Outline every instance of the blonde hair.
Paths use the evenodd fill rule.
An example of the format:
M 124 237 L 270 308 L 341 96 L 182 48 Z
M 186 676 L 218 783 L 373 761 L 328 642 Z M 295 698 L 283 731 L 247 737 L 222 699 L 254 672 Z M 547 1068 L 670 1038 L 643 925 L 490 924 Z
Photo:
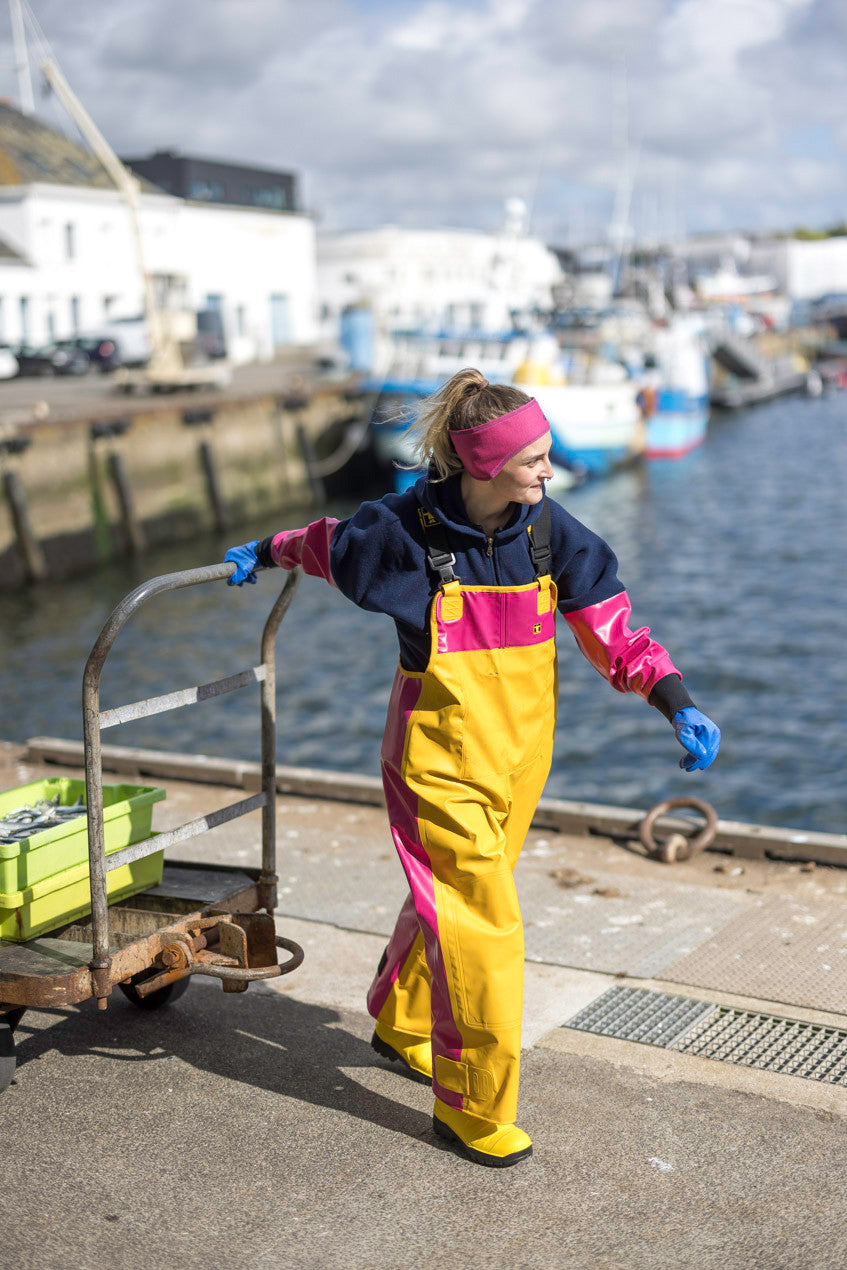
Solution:
M 425 400 L 408 432 L 414 441 L 415 454 L 419 464 L 434 466 L 437 475 L 434 479 L 443 480 L 464 468 L 454 448 L 449 435 L 450 430 L 461 430 L 488 422 L 527 403 L 531 398 L 518 389 L 507 385 L 491 384 L 478 369 L 464 368 L 458 372 L 434 394 Z

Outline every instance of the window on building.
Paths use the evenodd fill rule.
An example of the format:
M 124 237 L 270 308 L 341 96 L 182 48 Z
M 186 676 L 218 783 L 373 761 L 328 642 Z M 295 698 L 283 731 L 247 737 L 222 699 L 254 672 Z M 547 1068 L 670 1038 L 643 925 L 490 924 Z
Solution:
M 244 304 L 238 304 L 235 310 L 235 319 L 236 331 L 239 336 L 245 336 L 247 333 L 246 308 Z
M 5 307 L 3 297 L 0 297 L 0 343 L 5 342 Z
M 276 210 L 283 210 L 287 207 L 286 190 L 281 184 L 263 187 L 255 187 L 249 191 L 247 201 L 255 206 Z
M 117 298 L 115 295 L 110 294 L 102 296 L 102 308 L 104 317 L 109 318 L 113 311 Z
M 71 223 L 66 223 L 64 227 L 65 251 L 66 259 L 71 260 L 75 258 L 75 226 Z
M 28 343 L 30 336 L 30 306 L 29 297 L 25 296 L 21 296 L 19 300 L 20 332 L 21 342 Z
M 55 315 L 52 310 L 48 310 L 47 315 L 47 328 L 48 340 L 52 342 L 56 337 L 56 330 Z
M 225 189 L 222 183 L 210 180 L 196 179 L 190 183 L 188 197 L 198 201 L 221 202 L 225 201 Z
M 74 335 L 78 335 L 80 327 L 80 296 L 72 296 L 70 299 L 70 314 L 71 328 Z

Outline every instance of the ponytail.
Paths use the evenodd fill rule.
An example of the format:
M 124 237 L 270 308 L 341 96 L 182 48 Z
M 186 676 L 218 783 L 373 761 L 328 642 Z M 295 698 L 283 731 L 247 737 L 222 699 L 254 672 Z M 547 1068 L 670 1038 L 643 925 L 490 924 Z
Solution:
M 488 422 L 527 403 L 530 399 L 525 393 L 508 385 L 491 384 L 478 369 L 466 368 L 458 372 L 434 394 L 426 399 L 408 431 L 414 442 L 414 452 L 419 464 L 433 466 L 437 475 L 433 478 L 441 481 L 464 468 L 453 446 L 449 433 Z

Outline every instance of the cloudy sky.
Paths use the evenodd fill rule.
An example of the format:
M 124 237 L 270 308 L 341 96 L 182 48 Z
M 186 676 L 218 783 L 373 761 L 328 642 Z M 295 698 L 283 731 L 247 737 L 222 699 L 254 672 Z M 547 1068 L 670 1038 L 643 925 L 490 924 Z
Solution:
M 551 242 L 565 243 L 603 232 L 633 177 L 629 221 L 641 235 L 704 230 L 822 225 L 847 217 L 847 0 L 112 0 L 29 0 L 39 23 L 73 88 L 120 153 L 139 155 L 163 148 L 295 170 L 301 175 L 304 203 L 329 230 L 380 225 L 497 227 L 502 223 L 504 198 L 521 196 L 531 207 L 531 228 Z M 6 5 L 0 9 L 0 91 L 18 100 Z M 41 97 L 36 84 L 36 110 L 49 123 L 61 121 L 59 106 Z

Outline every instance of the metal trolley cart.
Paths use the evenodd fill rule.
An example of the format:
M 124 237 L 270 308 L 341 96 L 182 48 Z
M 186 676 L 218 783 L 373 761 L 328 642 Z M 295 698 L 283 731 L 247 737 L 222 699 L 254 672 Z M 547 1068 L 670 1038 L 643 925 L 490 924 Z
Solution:
M 62 925 L 22 944 L 0 939 L 0 1092 L 9 1085 L 15 1070 L 14 1030 L 27 1008 L 74 1004 L 94 997 L 102 1010 L 116 984 L 139 1008 L 154 1009 L 178 998 L 196 974 L 219 978 L 225 992 L 242 992 L 252 982 L 290 973 L 302 963 L 304 952 L 294 941 L 275 935 L 273 914 L 276 902 L 275 764 L 276 760 L 275 653 L 276 635 L 299 582 L 300 570 L 291 572 L 264 625 L 259 665 L 215 681 L 101 711 L 98 692 L 102 668 L 122 628 L 145 602 L 165 592 L 229 578 L 236 566 L 225 563 L 160 576 L 143 583 L 120 602 L 106 622 L 87 660 L 83 678 L 83 717 L 91 918 Z M 261 686 L 261 790 L 249 797 L 109 854 L 105 850 L 101 740 L 101 730 L 214 697 L 258 682 Z M 108 906 L 107 873 L 261 808 L 262 812 L 262 863 L 261 870 L 166 861 L 161 884 Z M 277 947 L 291 955 L 278 965 Z

